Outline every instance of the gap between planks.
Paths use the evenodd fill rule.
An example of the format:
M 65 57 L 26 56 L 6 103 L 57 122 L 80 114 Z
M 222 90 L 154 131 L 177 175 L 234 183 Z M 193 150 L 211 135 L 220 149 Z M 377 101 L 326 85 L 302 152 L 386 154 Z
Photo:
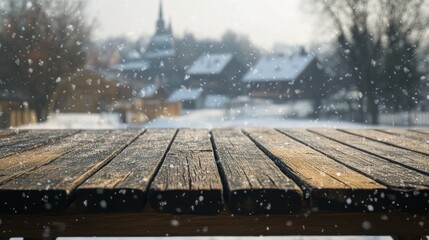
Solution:
M 367 138 L 390 145 L 412 151 L 427 155 L 429 156 L 429 145 L 427 141 L 419 141 L 419 140 L 406 137 L 398 135 L 390 134 L 385 132 L 379 131 L 372 129 L 358 129 L 360 130 L 352 129 L 339 129 L 342 131 L 359 136 Z
M 293 213 L 299 211 L 302 199 L 302 192 L 298 185 L 280 170 L 270 158 L 264 153 L 246 136 L 240 130 L 234 129 L 215 129 L 211 131 L 216 160 L 221 175 L 224 180 L 225 196 L 228 202 L 229 210 L 234 213 L 247 214 L 276 214 Z
M 161 212 L 180 213 L 207 214 L 215 214 L 219 212 L 223 209 L 222 182 L 215 160 L 212 145 L 210 141 L 208 129 L 180 129 L 177 134 L 158 172 L 151 183 L 148 198 L 151 207 Z
M 0 186 L 1 197 L 0 208 L 1 212 L 15 212 L 24 213 L 54 211 L 62 211 L 66 209 L 73 198 L 73 190 L 95 172 L 100 169 L 124 149 L 140 135 L 142 131 L 113 131 L 106 136 L 102 131 L 94 131 L 88 137 L 94 139 L 84 146 L 58 158 L 48 164 L 20 176 L 15 179 Z M 117 137 L 118 132 L 122 133 Z
M 369 207 L 373 211 L 382 211 L 384 206 L 382 201 L 376 201 L 381 199 L 380 195 L 386 193 L 386 188 L 373 180 L 339 163 L 325 155 L 279 132 L 272 129 L 244 129 L 246 135 L 251 138 L 254 143 L 272 159 L 285 174 L 290 175 L 295 182 L 299 183 L 311 205 L 312 209 L 318 211 L 360 211 L 367 212 Z
M 87 212 L 127 212 L 138 211 L 144 208 L 146 202 L 148 189 L 162 164 L 177 134 L 177 130 L 173 129 L 149 129 L 132 143 L 128 146 L 105 166 L 95 173 L 77 188 L 76 193 L 76 203 L 79 210 Z
M 370 139 L 334 129 L 309 129 L 308 131 L 315 133 L 319 135 L 361 151 L 365 152 L 378 157 L 385 159 L 393 164 L 401 166 L 418 172 L 429 176 L 429 171 L 428 156 L 420 153 L 386 144 Z
M 359 150 L 346 145 L 308 131 L 300 131 L 292 129 L 280 129 L 280 131 L 298 141 L 303 143 L 319 152 L 328 156 L 338 162 L 374 180 L 383 185 L 388 187 L 390 193 L 385 196 L 393 206 L 413 212 L 418 212 L 427 211 L 429 207 L 428 197 L 429 191 L 429 176 L 420 173 L 400 166 L 401 165 L 395 165 L 384 159 Z

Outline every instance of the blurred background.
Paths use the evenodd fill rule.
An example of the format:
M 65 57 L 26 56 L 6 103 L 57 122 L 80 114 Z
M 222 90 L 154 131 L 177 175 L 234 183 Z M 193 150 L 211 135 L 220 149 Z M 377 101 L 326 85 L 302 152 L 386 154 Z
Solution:
M 382 127 L 429 127 L 429 0 L 392 1 L 388 0 L 287 0 L 183 0 L 179 1 L 133 0 L 116 1 L 112 0 L 0 0 L 0 128 L 131 128 L 154 127 L 351 127 L 377 126 Z

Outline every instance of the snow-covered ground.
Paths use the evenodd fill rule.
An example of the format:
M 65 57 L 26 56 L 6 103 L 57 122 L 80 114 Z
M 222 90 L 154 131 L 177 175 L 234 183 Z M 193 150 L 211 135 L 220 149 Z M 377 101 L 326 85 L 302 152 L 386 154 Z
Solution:
M 167 127 L 178 128 L 216 128 L 239 127 L 260 127 L 293 128 L 312 128 L 316 127 L 335 128 L 360 128 L 365 126 L 348 122 L 321 120 L 314 120 L 306 118 L 312 113 L 312 108 L 309 102 L 302 101 L 294 103 L 280 104 L 274 104 L 268 101 L 259 101 L 246 101 L 233 103 L 231 107 L 227 109 L 212 109 L 190 110 L 184 110 L 183 114 L 179 117 L 163 118 L 156 119 L 143 125 L 143 127 L 152 128 L 163 128 Z
M 167 118 L 159 118 L 142 125 L 143 127 L 150 128 L 164 128 L 168 127 L 173 128 L 217 128 L 240 127 L 255 127 L 298 128 L 312 128 L 316 127 L 339 128 L 360 128 L 365 126 L 362 125 L 346 122 L 304 119 L 287 119 L 280 115 L 253 116 L 245 115 L 238 116 L 230 115 L 228 111 L 217 109 L 213 109 L 209 110 L 201 110 L 187 111 L 181 117 Z
M 18 128 L 25 129 L 120 129 L 128 127 L 126 124 L 122 124 L 120 120 L 120 115 L 117 113 L 88 114 L 83 113 L 61 113 L 57 114 L 53 114 L 48 117 L 47 121 L 41 123 L 23 126 Z
M 245 101 L 232 103 L 230 108 L 224 109 L 215 109 L 184 110 L 181 116 L 177 117 L 166 117 L 156 119 L 141 125 L 129 125 L 121 123 L 119 113 L 113 113 L 92 114 L 78 113 L 59 113 L 50 115 L 46 122 L 18 127 L 24 129 L 121 129 L 129 127 L 156 128 L 210 128 L 255 127 L 296 128 L 312 128 L 316 127 L 331 128 L 360 128 L 366 126 L 348 122 L 321 120 L 314 120 L 306 118 L 312 111 L 310 103 L 302 101 L 294 103 L 282 104 L 275 104 L 265 101 L 250 101 Z

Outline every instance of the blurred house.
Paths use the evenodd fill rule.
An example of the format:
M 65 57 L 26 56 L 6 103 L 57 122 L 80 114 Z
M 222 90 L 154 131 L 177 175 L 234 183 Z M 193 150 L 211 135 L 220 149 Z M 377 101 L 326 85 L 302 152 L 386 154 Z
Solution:
M 182 106 L 182 102 L 176 101 L 171 102 L 167 100 L 169 96 L 169 91 L 164 87 L 160 85 L 156 84 L 148 85 L 139 91 L 134 103 L 131 109 L 127 113 L 127 122 L 130 123 L 138 124 L 155 119 L 161 117 L 172 117 L 181 115 Z
M 276 99 L 280 100 L 285 99 L 308 99 L 320 102 L 322 97 L 324 85 L 327 83 L 328 78 L 315 56 L 306 53 L 302 50 L 300 53 L 287 56 L 283 55 L 269 56 L 261 58 L 254 67 L 249 70 L 243 77 L 242 82 L 247 85 L 248 90 L 251 97 Z
M 111 80 L 106 79 L 104 76 L 90 70 L 84 70 L 76 73 L 60 81 L 53 95 L 50 110 L 52 111 L 64 113 L 92 113 L 111 112 L 115 110 L 114 106 L 120 103 L 130 103 L 133 99 L 132 90 L 128 85 Z
M 146 84 L 150 84 L 150 81 L 146 81 L 149 77 L 147 72 L 146 72 L 150 67 L 150 63 L 146 60 L 137 60 L 133 61 L 117 64 L 111 66 L 110 69 L 117 77 L 129 82 L 131 84 L 138 86 L 142 86 Z
M 225 95 L 215 94 L 211 94 L 213 95 L 206 95 L 204 99 L 204 108 L 218 109 L 225 108 L 229 106 L 231 102 L 231 98 Z
M 183 109 L 198 109 L 203 107 L 204 105 L 204 98 L 203 89 L 201 88 L 188 88 L 190 89 L 184 88 L 180 88 L 173 92 L 168 99 L 167 102 L 173 103 L 174 102 L 181 102 L 183 105 Z
M 156 100 L 160 101 L 164 101 L 168 98 L 169 94 L 169 91 L 164 87 L 160 85 L 156 84 L 151 84 L 146 86 L 138 92 L 138 99 L 140 99 L 146 101 Z
M 15 92 L 5 91 L 0 91 L 0 129 L 5 128 L 13 127 L 17 127 L 22 125 L 33 124 L 37 122 L 37 119 L 35 111 L 30 109 L 28 103 L 28 99 L 23 94 Z
M 241 79 L 243 75 L 243 68 L 231 53 L 225 53 L 223 54 L 204 54 L 199 57 L 190 68 L 187 69 L 186 74 L 186 85 L 190 88 L 203 88 L 206 95 L 207 94 L 222 94 L 232 96 L 236 96 L 242 93 Z

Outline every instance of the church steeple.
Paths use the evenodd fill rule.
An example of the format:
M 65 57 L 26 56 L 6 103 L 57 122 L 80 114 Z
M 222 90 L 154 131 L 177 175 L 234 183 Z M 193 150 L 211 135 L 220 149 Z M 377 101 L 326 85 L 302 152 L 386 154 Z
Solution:
M 168 32 L 171 36 L 173 34 L 172 31 L 172 23 L 171 19 L 170 19 L 168 27 Z
M 160 1 L 159 8 L 159 16 L 157 22 L 156 28 L 156 32 L 157 34 L 164 33 L 165 31 L 165 25 L 163 17 L 163 14 L 162 1 Z
M 159 20 L 163 20 L 163 12 L 162 1 L 160 1 L 159 4 Z

